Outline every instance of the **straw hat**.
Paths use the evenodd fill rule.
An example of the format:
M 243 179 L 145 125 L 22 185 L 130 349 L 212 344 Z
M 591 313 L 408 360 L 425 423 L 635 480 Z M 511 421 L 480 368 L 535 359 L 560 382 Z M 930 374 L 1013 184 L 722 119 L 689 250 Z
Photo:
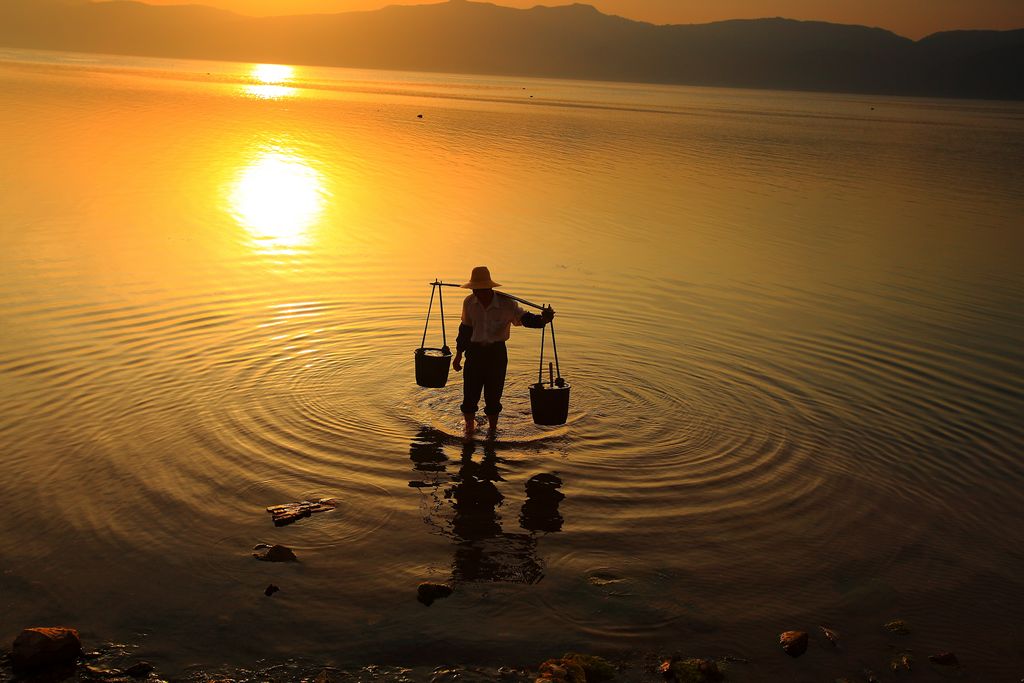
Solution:
M 488 289 L 501 286 L 500 284 L 493 281 L 490 274 L 489 269 L 485 266 L 473 267 L 470 280 L 461 287 L 471 289 Z

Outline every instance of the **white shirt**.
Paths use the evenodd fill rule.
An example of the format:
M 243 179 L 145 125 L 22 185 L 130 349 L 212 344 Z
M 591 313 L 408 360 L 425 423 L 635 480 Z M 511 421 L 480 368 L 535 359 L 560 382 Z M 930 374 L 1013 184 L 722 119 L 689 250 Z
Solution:
M 491 303 L 485 308 L 475 294 L 471 294 L 464 299 L 461 319 L 462 323 L 470 326 L 474 329 L 470 342 L 487 344 L 510 339 L 510 325 L 522 326 L 521 318 L 526 311 L 513 300 L 494 293 Z

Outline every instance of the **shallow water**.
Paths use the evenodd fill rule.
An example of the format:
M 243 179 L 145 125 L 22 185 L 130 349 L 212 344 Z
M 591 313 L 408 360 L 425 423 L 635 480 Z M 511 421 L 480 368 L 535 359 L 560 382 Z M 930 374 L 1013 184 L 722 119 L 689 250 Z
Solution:
M 0 55 L 0 277 L 1 639 L 33 624 L 75 624 L 88 640 L 130 643 L 165 672 L 296 658 L 342 666 L 508 662 L 529 665 L 568 650 L 736 655 L 753 661 L 735 680 L 821 680 L 885 667 L 895 648 L 957 651 L 970 681 L 1021 676 L 1024 561 L 1021 218 L 1024 214 L 1024 106 L 1006 103 L 865 97 L 222 64 L 3 51 Z M 412 378 L 433 278 L 459 282 L 481 263 L 514 295 L 555 306 L 560 371 L 572 384 L 569 424 L 543 429 L 530 422 L 528 385 L 537 379 L 540 334 L 514 328 L 504 415 L 497 442 L 461 443 L 459 374 L 444 389 L 419 389 Z M 777 632 L 820 624 L 842 632 L 845 649 L 834 653 L 817 641 L 800 661 L 777 652 Z M 265 506 L 324 497 L 340 499 L 340 508 L 276 529 Z M 555 508 L 526 505 L 525 482 L 541 472 L 559 476 L 565 498 Z M 301 563 L 275 566 L 250 557 L 257 542 L 291 545 Z M 425 608 L 414 599 L 419 581 L 453 581 L 455 595 Z M 446 342 L 454 344 L 460 290 L 445 289 Z M 913 625 L 911 637 L 894 640 L 880 625 L 899 616 Z M 426 346 L 442 345 L 436 301 Z

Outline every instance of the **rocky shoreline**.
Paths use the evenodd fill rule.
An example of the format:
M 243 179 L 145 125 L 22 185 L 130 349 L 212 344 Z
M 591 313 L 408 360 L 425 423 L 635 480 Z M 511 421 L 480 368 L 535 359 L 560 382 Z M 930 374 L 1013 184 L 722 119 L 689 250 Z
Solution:
M 100 683 L 130 683 L 138 681 L 182 681 L 190 683 L 275 683 L 283 681 L 309 683 L 532 683 L 612 683 L 616 681 L 661 681 L 665 683 L 717 683 L 723 681 L 750 681 L 775 680 L 759 674 L 759 662 L 732 656 L 710 658 L 679 654 L 644 653 L 610 658 L 570 652 L 532 666 L 425 666 L 411 667 L 374 665 L 345 669 L 293 659 L 278 663 L 259 662 L 255 668 L 197 668 L 166 678 L 155 665 L 137 656 L 134 647 L 109 643 L 86 649 L 76 629 L 65 627 L 33 627 L 22 630 L 3 657 L 0 681 L 48 683 L 67 680 Z M 903 678 L 929 672 L 941 678 L 973 679 L 953 652 L 941 651 L 919 657 L 898 642 L 912 632 L 904 620 L 893 620 L 878 627 L 893 640 L 883 657 L 866 656 L 861 661 L 875 662 L 876 669 L 865 665 L 858 672 L 825 679 L 841 683 L 879 683 L 886 679 Z M 779 636 L 779 657 L 800 657 L 811 647 L 838 650 L 844 647 L 839 632 L 821 625 L 812 637 L 808 631 L 784 631 Z

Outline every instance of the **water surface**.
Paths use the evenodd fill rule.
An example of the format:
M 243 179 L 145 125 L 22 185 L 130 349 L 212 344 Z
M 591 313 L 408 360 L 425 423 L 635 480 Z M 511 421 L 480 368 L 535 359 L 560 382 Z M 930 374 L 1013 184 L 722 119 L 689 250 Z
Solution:
M 75 624 L 89 640 L 131 643 L 169 675 L 195 665 L 245 665 L 294 657 L 334 664 L 536 663 L 570 649 L 625 656 L 637 652 L 745 657 L 734 680 L 823 680 L 885 667 L 893 648 L 957 651 L 971 681 L 1020 677 L 1024 555 L 1021 219 L 1024 214 L 1024 107 L 1010 104 L 259 66 L 3 51 L 0 64 L 0 398 L 2 638 L 35 624 Z M 463 280 L 481 263 L 513 294 L 555 306 L 560 369 L 573 386 L 569 425 L 550 429 L 531 424 L 527 388 L 538 373 L 539 333 L 514 329 L 502 428 L 496 443 L 462 444 L 459 434 L 460 376 L 438 391 L 414 386 L 413 351 L 420 343 L 432 279 Z M 839 653 L 814 643 L 805 658 L 789 661 L 775 646 L 778 631 L 820 624 L 845 635 Z M 275 529 L 265 506 L 317 497 L 337 497 L 339 509 Z M 526 504 L 525 482 L 543 472 L 561 477 L 564 502 L 540 513 Z M 268 565 L 249 556 L 259 542 L 286 543 L 299 555 L 299 565 Z M 457 592 L 428 609 L 415 601 L 417 583 L 451 581 Z M 444 291 L 448 342 L 456 335 L 458 290 Z M 896 617 L 913 624 L 912 636 L 896 642 L 880 625 Z M 427 343 L 441 345 L 435 316 Z

